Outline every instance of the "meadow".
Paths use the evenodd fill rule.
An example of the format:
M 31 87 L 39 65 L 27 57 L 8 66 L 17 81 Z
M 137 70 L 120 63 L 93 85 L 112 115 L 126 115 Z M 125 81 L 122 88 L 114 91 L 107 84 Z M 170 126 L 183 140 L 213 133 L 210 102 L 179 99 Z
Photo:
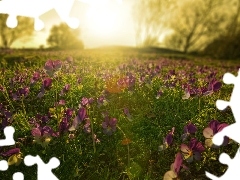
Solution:
M 198 57 L 199 58 L 179 56 L 172 59 L 170 55 L 148 52 L 143 53 L 134 51 L 98 51 L 84 50 L 79 52 L 75 51 L 37 51 L 12 51 L 0 53 L 0 139 L 4 138 L 3 129 L 11 124 L 15 129 L 15 145 L 0 148 L 0 159 L 8 160 L 9 170 L 0 172 L 0 179 L 12 179 L 12 175 L 16 172 L 22 172 L 27 180 L 37 180 L 37 165 L 29 167 L 24 164 L 23 160 L 26 155 L 39 155 L 46 164 L 53 157 L 57 157 L 60 161 L 60 166 L 52 171 L 61 180 L 69 179 L 100 180 L 130 180 L 134 179 L 144 180 L 161 179 L 202 180 L 206 179 L 205 170 L 219 177 L 227 170 L 227 166 L 219 163 L 218 158 L 221 153 L 225 152 L 234 157 L 239 145 L 226 137 L 224 146 L 217 147 L 212 142 L 211 137 L 228 125 L 233 123 L 234 119 L 230 107 L 222 111 L 217 109 L 215 103 L 217 99 L 229 100 L 233 86 L 224 84 L 222 80 L 224 73 L 229 72 L 236 75 L 239 67 L 235 61 L 221 61 Z

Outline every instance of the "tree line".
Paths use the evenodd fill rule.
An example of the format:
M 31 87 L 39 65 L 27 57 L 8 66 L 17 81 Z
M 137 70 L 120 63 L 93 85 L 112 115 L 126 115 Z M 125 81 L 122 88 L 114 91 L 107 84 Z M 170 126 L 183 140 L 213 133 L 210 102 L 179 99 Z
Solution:
M 135 21 L 136 37 L 137 46 L 141 47 L 154 46 L 162 46 L 181 51 L 185 53 L 194 52 L 213 56 L 217 58 L 240 58 L 240 0 L 160 0 L 138 0 L 137 4 L 133 8 L 133 16 Z M 159 44 L 159 39 L 165 32 L 165 39 Z
M 15 42 L 19 40 L 19 41 L 24 42 L 29 41 L 33 36 L 35 32 L 34 29 L 34 23 L 33 19 L 26 17 L 17 16 L 18 21 L 18 25 L 16 28 L 12 29 L 8 27 L 7 27 L 6 23 L 8 16 L 7 14 L 0 14 L 0 48 L 10 48 L 13 44 Z M 50 48 L 55 49 L 83 49 L 84 45 L 83 41 L 79 38 L 81 32 L 79 28 L 74 30 L 68 27 L 68 25 L 64 23 L 60 23 L 62 24 L 52 26 L 50 33 L 47 39 L 46 40 Z

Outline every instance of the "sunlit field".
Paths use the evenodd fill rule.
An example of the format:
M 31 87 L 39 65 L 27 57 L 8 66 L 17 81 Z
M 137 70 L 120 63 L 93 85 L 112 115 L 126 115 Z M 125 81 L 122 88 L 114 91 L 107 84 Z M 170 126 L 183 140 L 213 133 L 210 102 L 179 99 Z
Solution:
M 92 180 L 128 180 L 148 180 L 161 179 L 202 180 L 206 179 L 205 170 L 217 176 L 221 175 L 227 170 L 227 166 L 221 164 L 218 160 L 220 153 L 225 152 L 233 158 L 239 145 L 226 137 L 223 146 L 217 147 L 212 142 L 212 136 L 234 121 L 230 107 L 223 111 L 218 110 L 215 104 L 218 99 L 229 101 L 233 86 L 224 84 L 222 80 L 224 73 L 229 72 L 236 75 L 239 67 L 235 61 L 222 61 L 212 60 L 208 58 L 179 56 L 174 58 L 169 55 L 151 52 L 142 53 L 138 51 L 115 51 L 111 49 L 105 50 L 60 51 L 6 51 L 0 53 L 0 138 L 4 139 L 3 129 L 7 126 L 13 126 L 15 130 L 14 138 L 16 142 L 15 146 L 0 147 L 0 160 L 7 160 L 10 168 L 6 171 L 0 171 L 0 179 L 12 179 L 12 175 L 16 172 L 23 172 L 25 180 L 37 180 L 37 165 L 27 167 L 22 160 L 28 155 L 39 155 L 46 164 L 53 157 L 60 159 L 60 166 L 52 171 L 61 180 L 71 179 Z

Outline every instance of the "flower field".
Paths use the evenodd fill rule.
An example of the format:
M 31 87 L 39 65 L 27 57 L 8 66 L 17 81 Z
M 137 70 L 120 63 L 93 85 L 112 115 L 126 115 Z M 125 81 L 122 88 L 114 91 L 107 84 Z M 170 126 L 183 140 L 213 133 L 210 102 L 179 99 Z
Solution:
M 212 136 L 235 121 L 230 108 L 221 111 L 217 109 L 215 103 L 217 99 L 229 100 L 233 86 L 224 84 L 222 80 L 224 73 L 229 72 L 236 75 L 239 67 L 233 62 L 221 62 L 208 59 L 190 60 L 180 59 L 171 59 L 157 54 L 125 53 L 118 52 L 64 51 L 59 52 L 49 51 L 23 52 L 5 52 L 0 54 L 0 138 L 4 139 L 3 129 L 11 124 L 15 129 L 14 138 L 17 144 L 7 147 L 0 147 L 0 160 L 8 160 L 9 170 L 0 172 L 0 179 L 12 179 L 12 175 L 16 172 L 22 172 L 27 180 L 37 180 L 37 165 L 29 167 L 24 164 L 23 160 L 26 155 L 39 155 L 46 164 L 53 157 L 60 159 L 60 166 L 52 171 L 60 180 L 71 179 L 107 180 L 140 179 L 148 180 L 155 179 L 171 180 L 175 179 L 186 180 L 190 179 L 201 180 L 206 179 L 205 170 L 219 177 L 227 170 L 227 166 L 221 164 L 218 160 L 219 155 L 224 151 L 233 157 L 239 145 L 226 137 L 223 146 L 218 147 L 212 143 Z

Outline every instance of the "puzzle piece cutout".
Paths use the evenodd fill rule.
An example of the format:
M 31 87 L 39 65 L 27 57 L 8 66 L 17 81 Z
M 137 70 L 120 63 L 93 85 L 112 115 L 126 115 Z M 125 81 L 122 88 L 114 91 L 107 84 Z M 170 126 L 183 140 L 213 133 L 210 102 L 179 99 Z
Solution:
M 239 76 L 234 76 L 233 74 L 229 73 L 225 73 L 223 77 L 223 82 L 226 84 L 234 84 L 234 86 L 231 97 L 229 102 L 221 100 L 216 100 L 216 105 L 219 110 L 223 110 L 228 107 L 227 106 L 231 107 L 232 111 L 233 114 L 236 122 L 222 129 L 223 130 L 214 135 L 213 139 L 213 143 L 218 146 L 222 145 L 225 136 L 229 137 L 230 138 L 238 143 L 240 143 L 239 129 L 240 129 L 240 114 L 239 107 L 238 103 L 240 103 L 240 94 L 239 96 L 240 88 L 240 70 L 239 68 L 238 75 Z M 240 148 L 239 148 L 234 158 L 232 160 L 226 153 L 222 153 L 219 158 L 220 163 L 229 165 L 228 166 L 228 168 L 226 172 L 220 177 L 216 177 L 215 175 L 211 174 L 207 171 L 205 175 L 213 180 L 224 180 L 233 179 L 230 177 L 240 177 L 240 173 L 239 169 L 240 163 Z
M 234 158 L 232 160 L 226 153 L 222 153 L 219 158 L 219 161 L 223 164 L 224 164 L 228 165 L 228 168 L 225 174 L 224 174 L 220 177 L 216 177 L 216 176 L 210 173 L 206 172 L 206 175 L 207 177 L 212 179 L 213 180 L 224 180 L 233 179 L 230 177 L 240 177 L 240 173 L 239 169 L 240 165 L 240 148 L 239 148 Z
M 29 17 L 34 19 L 34 28 L 36 31 L 40 31 L 44 28 L 44 24 L 43 22 L 39 17 L 44 14 L 53 9 L 54 9 L 62 20 L 63 22 L 67 23 L 70 28 L 75 29 L 79 27 L 80 23 L 79 19 L 72 17 L 69 16 L 74 4 L 75 0 L 0 0 L 0 13 L 9 15 L 7 19 L 6 23 L 9 28 L 14 28 L 18 26 L 17 16 L 22 16 Z M 90 4 L 97 3 L 101 3 L 105 1 L 103 0 L 77 0 L 79 1 Z M 117 0 L 118 4 L 122 2 L 122 0 Z
M 30 166 L 37 164 L 38 166 L 38 173 L 37 171 L 38 178 L 36 179 L 41 180 L 47 180 L 45 179 L 52 180 L 58 180 L 58 178 L 53 174 L 51 170 L 56 168 L 60 165 L 60 161 L 56 158 L 55 157 L 51 158 L 49 162 L 46 165 L 38 155 L 34 157 L 35 156 L 27 155 L 24 159 L 24 161 L 25 165 Z
M 223 76 L 223 80 L 225 84 L 234 84 L 234 86 L 231 97 L 229 102 L 221 100 L 217 100 L 216 105 L 219 110 L 223 110 L 228 106 L 232 107 L 231 108 L 236 122 L 226 127 L 220 132 L 216 134 L 213 138 L 213 143 L 217 145 L 218 146 L 222 145 L 224 138 L 225 135 L 238 143 L 240 143 L 240 137 L 238 133 L 238 132 L 240 128 L 240 115 L 239 110 L 240 96 L 239 94 L 240 90 L 240 69 L 239 69 L 237 77 L 229 73 L 227 73 Z
M 13 180 L 24 180 L 24 176 L 21 172 L 17 172 L 13 174 Z
M 15 143 L 13 136 L 13 135 L 15 131 L 13 127 L 12 126 L 8 126 L 4 128 L 4 132 L 5 138 L 4 140 L 0 139 L 0 146 L 7 146 L 14 145 Z
M 73 4 L 75 0 L 3 0 L 1 1 L 0 2 L 0 13 L 4 14 L 8 14 L 9 16 L 6 23 L 9 28 L 13 28 L 17 27 L 18 22 L 17 20 L 17 16 L 23 16 L 27 17 L 34 18 L 34 28 L 36 31 L 40 31 L 44 28 L 44 24 L 42 20 L 39 19 L 40 16 L 44 14 L 53 9 L 55 9 L 57 13 L 62 20 L 68 24 L 68 26 L 74 29 L 78 28 L 80 23 L 78 19 L 73 17 L 69 17 L 69 15 L 73 6 Z
M 1 160 L 0 163 L 0 171 L 6 171 L 8 169 L 8 165 L 7 161 L 3 160 Z

